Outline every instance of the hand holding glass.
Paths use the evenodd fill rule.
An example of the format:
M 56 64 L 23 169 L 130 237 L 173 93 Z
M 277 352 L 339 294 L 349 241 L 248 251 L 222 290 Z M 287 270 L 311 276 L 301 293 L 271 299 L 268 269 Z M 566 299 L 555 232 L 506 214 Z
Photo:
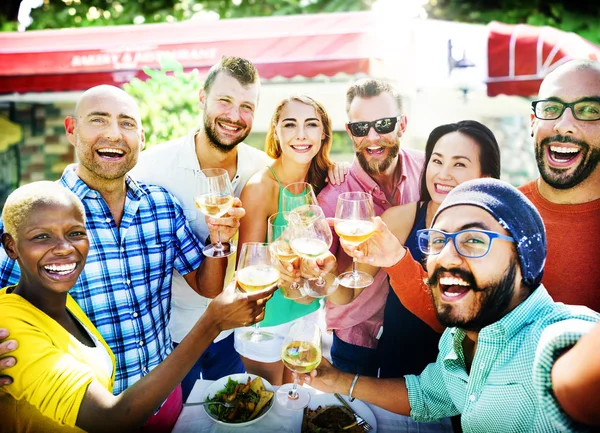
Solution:
M 299 262 L 299 258 L 290 245 L 292 232 L 284 218 L 282 213 L 277 213 L 270 216 L 268 220 L 267 240 L 271 250 L 271 255 L 274 260 L 278 260 L 284 268 L 291 265 L 295 269 Z M 299 299 L 305 296 L 300 289 L 300 284 L 295 281 L 283 281 L 284 273 L 280 271 L 280 277 L 279 288 L 283 296 L 289 299 Z
M 233 190 L 227 170 L 218 168 L 206 169 L 201 171 L 202 175 L 198 183 L 198 192 L 195 199 L 195 203 L 202 213 L 210 217 L 219 218 L 226 214 L 232 206 L 234 199 Z M 236 249 L 234 245 L 228 242 L 221 242 L 220 237 L 220 232 L 217 232 L 217 242 L 204 247 L 203 252 L 206 257 L 226 257 L 234 253 Z
M 322 356 L 321 339 L 321 330 L 315 323 L 305 319 L 301 319 L 294 322 L 288 331 L 284 340 L 281 356 L 282 361 L 287 368 L 298 374 L 308 374 L 320 364 Z M 304 408 L 310 403 L 310 394 L 304 389 L 298 387 L 298 379 L 296 374 L 293 384 L 286 384 L 280 387 L 277 392 L 277 401 L 287 409 L 294 410 L 299 410 Z
M 248 242 L 243 244 L 240 254 L 236 276 L 240 292 L 253 293 L 267 291 L 272 288 L 278 283 L 280 275 L 272 259 L 268 244 L 252 242 Z M 257 323 L 252 331 L 244 334 L 240 338 L 254 342 L 269 340 L 273 338 L 273 334 L 265 333 L 260 331 L 260 325 Z
M 357 246 L 369 239 L 375 231 L 375 226 L 373 220 L 375 216 L 374 208 L 371 194 L 360 192 L 347 192 L 341 194 L 338 198 L 336 209 L 334 228 L 339 237 L 346 242 Z M 338 276 L 339 283 L 346 287 L 358 289 L 369 286 L 373 281 L 373 277 L 367 273 L 357 270 L 356 265 L 356 260 L 354 257 L 352 267 L 352 271 L 343 273 Z
M 290 244 L 292 248 L 302 259 L 306 260 L 313 261 L 327 253 L 331 245 L 333 238 L 331 230 L 321 208 L 315 205 L 306 205 L 296 208 L 288 214 L 288 222 L 293 232 L 293 238 Z M 316 278 L 307 279 L 301 290 L 308 296 L 318 298 L 327 296 L 337 289 L 337 280 L 333 274 L 328 273 L 323 276 L 320 275 Z

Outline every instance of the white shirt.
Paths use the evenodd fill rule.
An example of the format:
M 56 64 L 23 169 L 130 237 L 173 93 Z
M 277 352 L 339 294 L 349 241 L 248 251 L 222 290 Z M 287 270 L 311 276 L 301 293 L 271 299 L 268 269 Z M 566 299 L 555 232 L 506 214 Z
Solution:
M 197 127 L 186 136 L 154 146 L 141 153 L 137 164 L 130 173 L 132 177 L 145 183 L 162 186 L 175 196 L 182 206 L 187 220 L 192 230 L 202 242 L 210 235 L 204 216 L 197 208 L 194 199 L 201 168 L 195 150 L 195 137 L 201 127 Z M 172 283 L 170 331 L 173 341 L 177 343 L 181 342 L 207 308 L 210 299 L 198 295 L 178 272 L 174 270 Z M 239 197 L 243 188 L 252 175 L 274 162 L 264 152 L 240 142 L 237 146 L 237 170 L 232 182 L 235 197 Z M 228 257 L 226 284 L 232 278 L 235 267 L 236 253 Z M 221 333 L 214 341 L 218 341 L 232 334 L 232 329 Z

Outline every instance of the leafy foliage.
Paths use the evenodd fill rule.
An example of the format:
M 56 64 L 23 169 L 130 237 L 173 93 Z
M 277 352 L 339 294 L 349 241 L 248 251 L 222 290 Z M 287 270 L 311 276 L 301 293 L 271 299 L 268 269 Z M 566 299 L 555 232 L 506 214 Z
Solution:
M 600 2 L 575 0 L 530 0 L 526 2 L 519 0 L 429 0 L 425 7 L 430 18 L 477 23 L 487 23 L 494 20 L 510 24 L 524 23 L 539 26 L 551 26 L 566 31 L 573 32 L 597 44 L 600 43 Z
M 244 17 L 335 12 L 364 10 L 369 9 L 375 0 L 129 0 L 44 0 L 43 6 L 30 12 L 34 23 L 27 29 L 40 29 L 114 25 L 180 21 L 192 18 L 198 14 L 217 14 L 221 18 L 233 18 Z M 17 16 L 13 13 L 9 16 L 8 7 L 0 9 L 0 30 L 16 30 L 16 23 L 12 22 Z M 2 0 L 10 4 L 19 3 L 19 0 Z
M 144 69 L 145 73 L 150 77 L 146 82 L 135 78 L 123 88 L 136 99 L 140 107 L 142 124 L 145 131 L 147 147 L 188 134 L 191 129 L 198 124 L 200 117 L 198 113 L 198 92 L 202 85 L 198 71 L 184 72 L 182 65 L 172 60 L 162 60 L 160 70 Z

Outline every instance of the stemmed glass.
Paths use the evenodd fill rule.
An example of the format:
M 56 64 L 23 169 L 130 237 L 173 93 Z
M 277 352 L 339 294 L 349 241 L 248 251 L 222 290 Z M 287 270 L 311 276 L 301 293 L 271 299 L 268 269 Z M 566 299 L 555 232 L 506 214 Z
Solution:
M 282 192 L 282 212 L 285 218 L 293 210 L 299 207 L 307 205 L 319 205 L 312 184 L 305 182 L 296 182 L 287 185 Z
M 241 292 L 252 293 L 266 291 L 272 288 L 278 283 L 280 276 L 270 252 L 269 245 L 265 243 L 251 242 L 247 242 L 242 245 L 236 275 L 238 287 Z M 248 341 L 257 342 L 269 340 L 275 338 L 272 334 L 260 331 L 260 326 L 258 322 L 252 331 L 242 334 L 241 338 Z
M 288 226 L 287 222 L 284 218 L 282 213 L 275 213 L 269 217 L 268 222 L 267 238 L 271 251 L 271 256 L 286 265 L 300 259 L 290 245 L 293 231 Z M 300 286 L 296 281 L 289 282 L 279 281 L 279 287 L 283 296 L 289 299 L 298 299 L 305 296 L 300 290 Z
M 290 244 L 295 253 L 302 258 L 308 261 L 313 261 L 329 251 L 333 238 L 332 233 L 326 218 L 321 208 L 315 205 L 305 205 L 296 208 L 288 214 L 288 222 L 292 231 L 292 239 Z M 324 277 L 320 275 L 316 278 L 307 279 L 300 290 L 307 296 L 318 298 L 327 296 L 337 289 L 337 280 L 333 274 L 327 273 Z
M 374 208 L 371 194 L 360 192 L 347 192 L 339 195 L 336 208 L 334 228 L 337 234 L 345 241 L 350 244 L 357 246 L 371 237 L 375 231 L 375 226 L 373 220 L 375 216 Z M 357 271 L 356 264 L 356 260 L 354 257 L 352 267 L 352 271 L 343 273 L 338 276 L 339 283 L 345 287 L 358 289 L 369 286 L 373 281 L 373 277 L 367 273 L 361 271 Z
M 322 356 L 321 339 L 321 330 L 315 323 L 305 319 L 301 319 L 293 323 L 285 336 L 281 356 L 282 361 L 287 368 L 298 374 L 308 374 L 320 364 Z M 310 403 L 310 394 L 304 389 L 298 387 L 298 379 L 296 375 L 293 384 L 285 384 L 280 387 L 277 392 L 277 402 L 287 409 L 294 410 L 299 410 L 304 408 Z
M 219 218 L 227 213 L 232 206 L 234 199 L 233 190 L 227 170 L 219 168 L 200 170 L 204 177 L 198 183 L 198 191 L 195 198 L 195 203 L 202 213 L 210 217 Z M 221 242 L 220 237 L 220 232 L 217 232 L 217 242 L 204 247 L 203 252 L 206 257 L 226 257 L 234 253 L 236 249 L 234 245 L 228 242 Z

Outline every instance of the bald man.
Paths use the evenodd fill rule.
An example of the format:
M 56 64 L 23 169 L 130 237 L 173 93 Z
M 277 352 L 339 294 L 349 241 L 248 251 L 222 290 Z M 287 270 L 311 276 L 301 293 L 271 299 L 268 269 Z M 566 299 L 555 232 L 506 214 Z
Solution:
M 120 89 L 112 86 L 99 86 L 86 91 L 77 103 L 75 114 L 65 119 L 66 136 L 75 149 L 79 163 L 66 168 L 59 182 L 75 193 L 84 204 L 90 241 L 90 250 L 86 266 L 71 294 L 101 333 L 115 354 L 117 363 L 114 393 L 118 395 L 163 361 L 172 350 L 171 338 L 167 328 L 170 315 L 171 283 L 173 269 L 177 270 L 194 290 L 203 296 L 212 298 L 222 291 L 227 262 L 225 258 L 203 260 L 202 245 L 188 226 L 182 208 L 174 197 L 163 188 L 137 182 L 126 174 L 135 166 L 145 140 L 138 107 L 132 97 Z M 181 390 L 179 386 L 150 421 L 145 431 L 170 431 L 181 409 Z M 236 231 L 244 212 L 238 200 L 228 217 L 211 221 L 218 225 L 222 239 L 229 239 Z M 0 287 L 18 283 L 19 278 L 18 265 L 0 248 Z M 4 358 L 0 362 L 0 370 L 15 360 Z M 4 341 L 2 349 L 9 347 L 9 341 Z M 4 330 L 0 338 L 6 338 Z
M 583 305 L 600 312 L 600 268 L 597 261 L 600 256 L 600 141 L 600 62 L 577 60 L 562 65 L 546 76 L 541 85 L 538 99 L 532 102 L 531 124 L 537 163 L 540 173 L 539 178 L 519 188 L 534 204 L 543 218 L 547 233 L 548 252 L 544 275 L 542 282 L 555 301 L 578 305 Z

